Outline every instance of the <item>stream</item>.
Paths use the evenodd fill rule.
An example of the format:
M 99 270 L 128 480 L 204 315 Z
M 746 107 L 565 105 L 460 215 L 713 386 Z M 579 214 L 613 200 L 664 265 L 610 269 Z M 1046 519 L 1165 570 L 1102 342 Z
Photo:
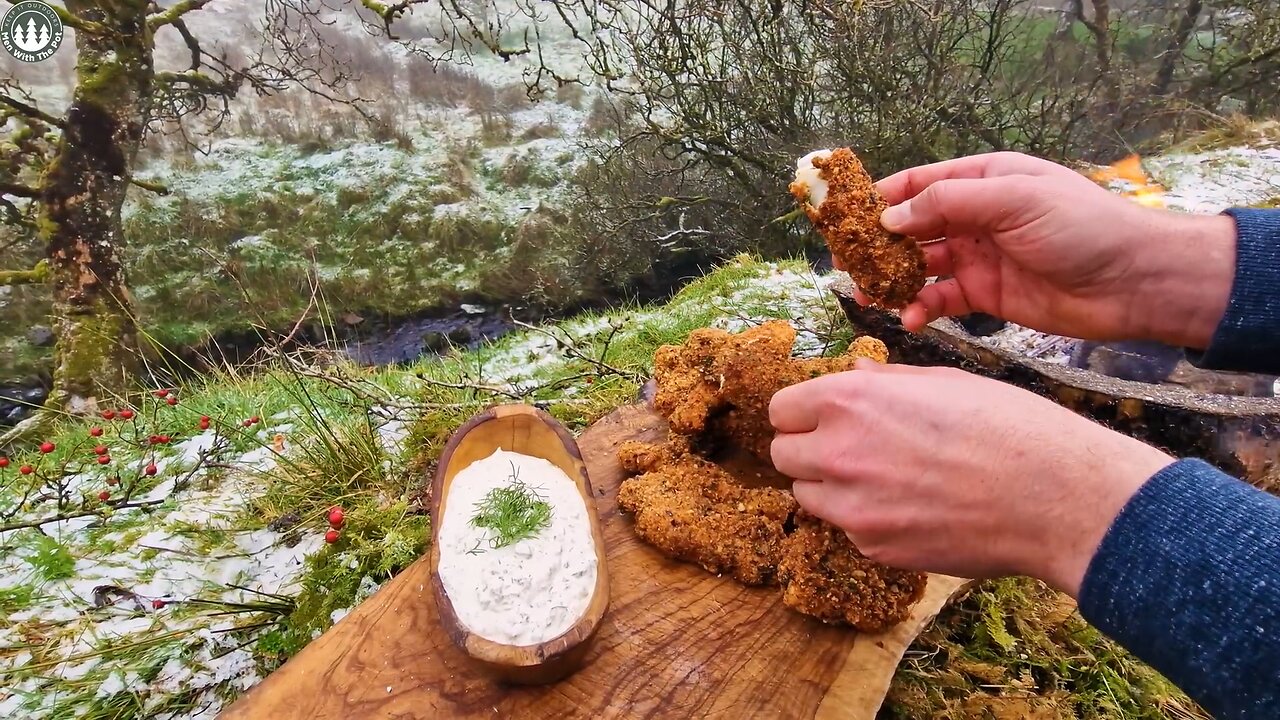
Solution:
M 383 366 L 409 363 L 425 356 L 443 354 L 453 348 L 472 349 L 498 338 L 516 328 L 512 316 L 523 322 L 537 323 L 566 318 L 585 310 L 597 310 L 619 303 L 621 297 L 603 297 L 592 303 L 552 312 L 537 312 L 502 304 L 487 305 L 464 303 L 400 317 L 368 316 L 348 313 L 336 319 L 332 327 L 304 327 L 294 335 L 294 345 L 301 347 L 336 347 L 355 363 L 368 366 Z M 179 352 L 175 367 L 207 368 L 211 357 L 235 365 L 243 363 L 265 344 L 256 331 L 220 334 L 212 343 Z M 667 300 L 685 284 L 702 274 L 701 268 L 714 263 L 713 259 L 692 257 L 685 264 L 666 268 L 634 287 L 627 298 L 642 304 Z M 30 382 L 14 386 L 0 386 L 0 427 L 11 426 L 22 420 L 44 401 L 48 393 L 48 379 L 34 379 Z M 830 257 L 824 252 L 806 252 L 812 268 L 819 273 L 831 271 Z
M 315 347 L 332 344 L 352 361 L 360 365 L 381 366 L 405 364 L 431 354 L 442 354 L 453 348 L 472 349 L 502 336 L 514 328 L 508 308 L 463 304 L 460 308 L 443 309 L 401 318 L 367 318 L 351 315 L 337 327 L 304 329 L 296 335 L 296 345 Z M 257 335 L 229 333 L 203 347 L 189 349 L 180 354 L 182 364 L 197 366 L 208 364 L 202 358 L 217 357 L 238 365 L 247 359 L 264 344 Z M 47 380 L 33 378 L 30 383 L 0 388 L 0 427 L 12 426 L 24 419 L 45 400 L 48 394 Z M 532 321 L 552 319 L 552 315 L 520 319 Z M 342 339 L 329 344 L 325 338 L 336 334 Z

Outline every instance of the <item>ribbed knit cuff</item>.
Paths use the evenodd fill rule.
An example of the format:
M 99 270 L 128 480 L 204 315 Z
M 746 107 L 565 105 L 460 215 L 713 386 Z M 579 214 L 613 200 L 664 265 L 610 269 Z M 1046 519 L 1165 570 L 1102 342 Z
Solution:
M 1236 269 L 1227 309 L 1212 338 L 1209 347 L 1202 352 L 1188 351 L 1188 359 L 1194 364 L 1203 368 L 1268 373 L 1277 371 L 1277 357 L 1280 353 L 1280 210 L 1232 209 L 1224 212 L 1235 219 L 1237 227 Z M 1187 288 L 1186 292 L 1197 292 L 1197 288 Z
M 1125 506 L 1112 525 L 1091 562 L 1080 590 L 1079 607 L 1088 621 L 1161 672 L 1218 718 L 1270 718 L 1280 705 L 1280 500 L 1233 478 L 1199 460 L 1181 460 L 1156 473 Z

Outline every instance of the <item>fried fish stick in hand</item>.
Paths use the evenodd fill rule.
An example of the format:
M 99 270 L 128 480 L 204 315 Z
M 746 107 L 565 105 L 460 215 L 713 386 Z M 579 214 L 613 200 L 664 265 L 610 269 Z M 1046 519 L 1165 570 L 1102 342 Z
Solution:
M 926 266 L 922 250 L 913 239 L 884 230 L 879 218 L 888 205 L 875 189 L 871 179 L 854 153 L 848 148 L 814 151 L 798 161 L 796 178 L 788 187 L 833 253 L 841 262 L 861 291 L 877 305 L 900 309 L 911 302 L 924 285 Z

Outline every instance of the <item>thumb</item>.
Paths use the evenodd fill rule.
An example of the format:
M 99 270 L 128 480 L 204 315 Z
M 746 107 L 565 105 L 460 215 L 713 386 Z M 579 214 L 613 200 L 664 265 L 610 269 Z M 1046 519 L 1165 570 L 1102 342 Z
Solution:
M 881 218 L 882 225 L 889 231 L 914 237 L 918 242 L 926 242 L 960 230 L 997 230 L 1007 228 L 1028 205 L 1033 196 L 1035 178 L 1023 174 L 988 178 L 946 179 L 933 183 L 914 197 L 884 211 Z

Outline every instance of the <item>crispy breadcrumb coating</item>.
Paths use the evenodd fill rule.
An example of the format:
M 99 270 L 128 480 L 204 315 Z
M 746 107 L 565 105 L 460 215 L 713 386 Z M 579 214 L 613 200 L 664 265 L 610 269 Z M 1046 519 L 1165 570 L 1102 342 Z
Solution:
M 712 573 L 726 573 L 747 585 L 773 584 L 782 551 L 785 524 L 799 507 L 789 492 L 768 488 L 748 490 L 720 467 L 689 453 L 686 443 L 678 442 L 665 446 L 642 446 L 628 442 L 620 451 L 625 466 L 647 468 L 648 472 L 622 482 L 618 498 L 619 508 L 634 515 L 636 535 L 670 557 L 695 563 Z
M 768 406 L 773 395 L 783 388 L 821 375 L 852 370 L 857 359 L 869 358 L 883 363 L 887 361 L 888 351 L 882 341 L 869 337 L 858 337 L 843 356 L 831 358 L 798 359 L 790 356 L 797 332 L 789 323 L 777 319 L 735 335 L 722 330 L 704 329 L 694 331 L 683 346 L 662 346 L 655 356 L 655 374 L 658 386 L 654 402 L 655 410 L 667 418 L 672 432 L 685 435 L 707 434 L 718 441 L 744 448 L 771 466 L 770 447 L 774 433 L 769 420 Z
M 924 573 L 894 569 L 872 561 L 862 555 L 843 531 L 801 510 L 795 517 L 795 531 L 788 535 L 783 545 L 783 556 L 778 568 L 778 576 L 783 588 L 783 601 L 788 607 L 828 623 L 851 625 L 861 632 L 880 632 L 904 620 L 913 604 L 922 597 L 927 579 Z
M 644 541 L 670 557 L 698 564 L 710 572 L 725 573 L 748 585 L 781 585 L 785 605 L 827 623 L 848 624 L 864 632 L 880 631 L 904 619 L 923 592 L 926 576 L 922 573 L 895 570 L 863 558 L 843 532 L 800 510 L 791 493 L 773 488 L 748 488 L 722 467 L 692 453 L 687 439 L 676 437 L 662 445 L 633 442 L 620 446 L 619 457 L 627 470 L 644 474 L 623 481 L 619 491 L 619 508 L 635 517 L 635 532 Z
M 800 178 L 792 182 L 789 188 L 818 232 L 826 241 L 831 251 L 842 263 L 860 290 L 876 304 L 891 308 L 902 308 L 911 302 L 924 285 L 926 268 L 923 254 L 917 243 L 908 237 L 889 232 L 880 225 L 880 216 L 888 205 L 875 189 L 872 180 L 854 153 L 848 147 L 832 150 L 826 157 L 813 157 L 812 162 L 828 185 L 818 207 L 812 203 L 809 183 Z

